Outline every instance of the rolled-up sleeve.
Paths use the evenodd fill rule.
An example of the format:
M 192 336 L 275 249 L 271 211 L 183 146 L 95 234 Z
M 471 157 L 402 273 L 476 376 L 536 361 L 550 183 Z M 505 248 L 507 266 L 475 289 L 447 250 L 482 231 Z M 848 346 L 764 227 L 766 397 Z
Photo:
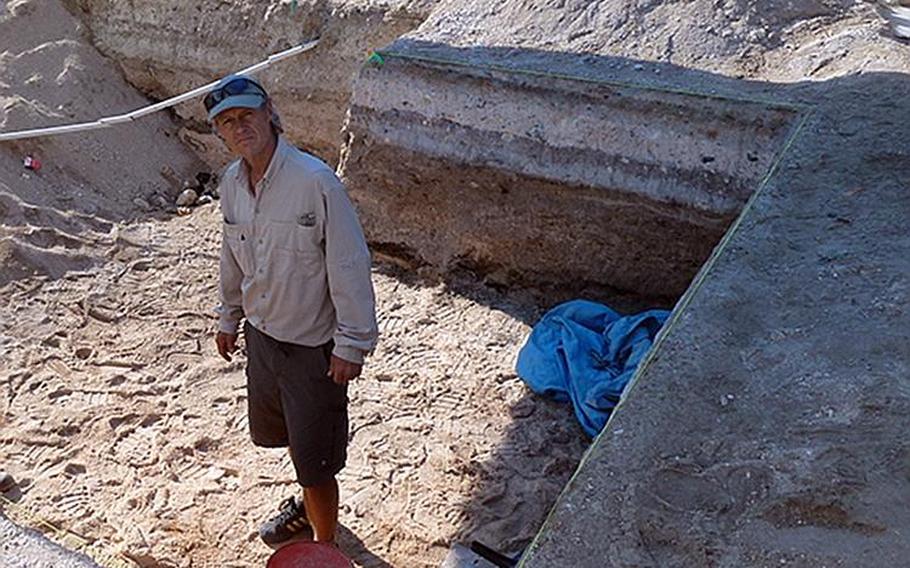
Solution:
M 374 348 L 378 335 L 375 311 L 375 299 L 371 276 L 371 262 L 370 255 L 362 229 L 353 206 L 342 183 L 331 172 L 319 176 L 319 182 L 325 205 L 325 252 L 329 294 L 336 312 L 338 326 L 334 336 L 334 355 L 351 362 L 362 363 L 365 354 Z
M 217 309 L 219 316 L 219 330 L 226 333 L 236 334 L 239 326 L 240 321 L 244 314 L 242 303 L 242 287 L 243 273 L 227 241 L 227 237 L 223 232 L 221 246 L 219 286 L 220 294 L 220 304 Z

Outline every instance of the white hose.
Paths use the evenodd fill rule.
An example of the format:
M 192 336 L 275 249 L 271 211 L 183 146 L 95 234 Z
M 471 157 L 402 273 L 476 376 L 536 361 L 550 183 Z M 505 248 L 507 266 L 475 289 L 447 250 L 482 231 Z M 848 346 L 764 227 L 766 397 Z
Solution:
M 904 39 L 910 39 L 910 2 L 903 1 L 897 2 L 893 0 L 878 0 L 877 7 L 879 12 L 889 23 L 895 36 Z
M 144 116 L 170 107 L 193 98 L 207 93 L 218 85 L 219 80 L 160 102 L 149 105 L 125 114 L 101 118 L 96 121 L 26 130 L 4 133 L 0 133 L 0 142 L 21 139 L 92 130 L 109 127 L 114 125 L 133 121 Z M 280 60 L 315 48 L 320 42 L 316 39 L 271 55 L 267 58 L 236 73 L 238 74 L 253 74 Z

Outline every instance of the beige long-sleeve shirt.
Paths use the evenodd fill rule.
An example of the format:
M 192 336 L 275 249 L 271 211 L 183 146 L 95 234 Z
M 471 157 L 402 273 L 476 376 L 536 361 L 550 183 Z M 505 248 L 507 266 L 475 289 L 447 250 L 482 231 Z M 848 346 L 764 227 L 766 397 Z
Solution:
M 273 157 L 263 177 L 255 186 L 255 194 L 249 190 L 248 169 L 241 159 L 226 168 L 219 188 L 224 219 L 220 269 L 220 331 L 236 333 L 241 319 L 245 317 L 254 327 L 278 340 L 308 346 L 319 346 L 334 338 L 334 355 L 352 362 L 362 362 L 364 354 L 374 347 L 377 337 L 375 302 L 370 270 L 370 256 L 360 224 L 343 185 L 330 168 L 318 159 L 297 149 L 280 137 Z

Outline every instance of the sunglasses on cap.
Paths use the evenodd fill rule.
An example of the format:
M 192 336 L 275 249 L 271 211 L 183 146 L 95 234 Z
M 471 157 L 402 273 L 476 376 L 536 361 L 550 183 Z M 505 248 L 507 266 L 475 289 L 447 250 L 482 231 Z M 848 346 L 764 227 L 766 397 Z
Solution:
M 238 95 L 249 94 L 261 95 L 264 99 L 268 97 L 267 93 L 259 84 L 252 80 L 244 77 L 238 77 L 213 90 L 206 95 L 203 101 L 206 111 L 209 111 L 217 105 L 229 97 Z

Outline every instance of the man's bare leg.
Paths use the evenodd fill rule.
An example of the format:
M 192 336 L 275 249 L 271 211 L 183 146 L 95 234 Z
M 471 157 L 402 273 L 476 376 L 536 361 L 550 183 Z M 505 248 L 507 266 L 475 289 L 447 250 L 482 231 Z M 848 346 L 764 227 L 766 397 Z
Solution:
M 339 491 L 336 479 L 332 479 L 319 485 L 304 488 L 304 502 L 308 518 L 315 534 L 315 540 L 319 542 L 333 543 L 338 523 Z

